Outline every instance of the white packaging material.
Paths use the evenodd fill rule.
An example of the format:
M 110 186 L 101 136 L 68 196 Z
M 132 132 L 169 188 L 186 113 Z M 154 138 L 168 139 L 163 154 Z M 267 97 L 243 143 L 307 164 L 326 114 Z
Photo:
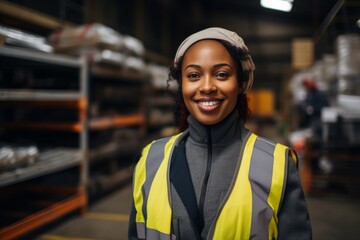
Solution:
M 142 42 L 138 39 L 134 37 L 128 35 L 124 35 L 126 36 L 123 36 L 124 46 L 125 50 L 126 50 L 130 53 L 134 54 L 138 56 L 143 56 L 145 53 L 145 48 Z
M 360 96 L 348 95 L 343 95 L 339 94 L 337 98 L 337 104 L 338 106 L 343 112 L 348 113 L 352 113 L 352 115 L 356 115 L 360 117 Z
M 39 50 L 39 51 L 51 53 L 54 49 L 48 43 L 45 38 L 40 36 L 24 32 L 24 31 L 14 28 L 12 28 L 0 25 L 0 36 L 4 36 L 5 38 L 5 43 L 9 45 L 11 45 L 29 48 Z
M 338 76 L 356 76 L 360 75 L 360 35 L 356 34 L 348 34 L 344 35 L 339 35 L 336 41 L 336 45 L 338 64 L 338 68 L 337 70 Z
M 161 89 L 166 89 L 168 86 L 170 90 L 176 90 L 178 85 L 175 80 L 170 82 L 169 83 L 169 87 L 167 82 L 169 71 L 167 67 L 154 64 L 148 64 L 147 67 L 147 71 L 151 77 L 151 81 L 153 86 L 156 88 Z
M 62 51 L 80 48 L 96 47 L 100 49 L 123 50 L 124 48 L 124 43 L 123 36 L 119 33 L 111 28 L 104 25 L 97 23 L 92 24 L 87 24 L 80 26 L 72 28 L 69 27 L 51 34 L 48 39 L 52 44 L 56 51 Z
M 339 113 L 339 109 L 335 107 L 325 107 L 321 109 L 321 118 L 322 122 L 331 123 L 336 123 L 338 119 Z
M 98 51 L 94 52 L 90 55 L 89 56 L 92 62 L 96 63 L 114 65 L 119 66 L 123 66 L 125 63 L 126 59 L 126 55 L 122 53 L 109 50 L 101 50 L 103 51 Z
M 143 59 L 138 57 L 132 56 L 127 56 L 124 62 L 125 69 L 126 68 L 132 70 L 141 71 L 145 71 L 145 63 Z

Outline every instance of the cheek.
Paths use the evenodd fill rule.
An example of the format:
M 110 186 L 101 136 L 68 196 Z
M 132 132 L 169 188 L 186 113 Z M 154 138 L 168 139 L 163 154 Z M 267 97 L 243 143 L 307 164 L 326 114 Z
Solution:
M 195 85 L 188 82 L 183 82 L 182 87 L 182 91 L 184 99 L 185 100 L 187 98 L 191 97 L 196 91 L 196 87 Z
M 230 104 L 232 109 L 237 103 L 238 95 L 238 90 L 234 91 L 233 90 L 230 97 L 229 95 L 230 102 L 231 102 Z
M 223 85 L 222 89 L 225 94 L 231 99 L 237 99 L 238 93 L 239 92 L 238 85 L 236 81 L 231 81 L 227 82 L 227 83 Z

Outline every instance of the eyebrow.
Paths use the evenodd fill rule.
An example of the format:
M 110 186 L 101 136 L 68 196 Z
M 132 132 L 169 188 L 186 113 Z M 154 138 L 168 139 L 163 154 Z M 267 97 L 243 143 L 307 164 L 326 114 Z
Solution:
M 217 68 L 221 67 L 226 66 L 232 69 L 233 69 L 229 64 L 225 63 L 220 63 L 213 66 L 216 68 Z M 188 68 L 192 67 L 195 68 L 201 68 L 201 66 L 199 65 L 193 64 L 189 64 L 191 65 L 187 65 L 185 68 L 185 70 Z
M 187 65 L 184 70 L 188 69 L 186 68 L 192 68 L 190 67 L 195 68 L 202 68 L 198 65 L 192 64 L 188 65 Z
M 221 67 L 226 66 L 232 69 L 233 69 L 229 64 L 225 63 L 219 63 L 221 64 L 217 64 L 213 66 L 217 68 Z

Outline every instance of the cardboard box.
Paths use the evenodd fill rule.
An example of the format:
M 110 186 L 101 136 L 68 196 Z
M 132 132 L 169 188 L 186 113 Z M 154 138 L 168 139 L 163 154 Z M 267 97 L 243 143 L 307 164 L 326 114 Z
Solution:
M 314 62 L 314 43 L 312 39 L 308 38 L 300 38 L 296 39 L 293 39 L 292 44 L 292 67 L 295 69 L 299 70 L 308 68 L 312 66 Z

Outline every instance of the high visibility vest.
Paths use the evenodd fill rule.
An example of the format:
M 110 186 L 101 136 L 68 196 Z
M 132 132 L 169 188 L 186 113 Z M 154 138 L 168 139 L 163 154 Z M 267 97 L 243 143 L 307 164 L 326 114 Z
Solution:
M 281 201 L 283 195 L 287 165 L 287 157 L 290 153 L 295 161 L 298 161 L 295 152 L 283 145 L 274 143 L 250 133 L 247 137 L 240 152 L 241 162 L 238 166 L 231 187 L 218 211 L 215 222 L 209 232 L 208 239 L 224 240 L 229 239 L 278 239 L 278 212 Z M 152 142 L 143 149 L 142 155 L 135 169 L 133 192 L 133 198 L 136 211 L 136 223 L 138 238 L 145 239 L 160 240 L 171 239 L 171 223 L 172 215 L 170 189 L 170 161 L 173 149 L 182 133 L 171 137 L 162 139 Z

